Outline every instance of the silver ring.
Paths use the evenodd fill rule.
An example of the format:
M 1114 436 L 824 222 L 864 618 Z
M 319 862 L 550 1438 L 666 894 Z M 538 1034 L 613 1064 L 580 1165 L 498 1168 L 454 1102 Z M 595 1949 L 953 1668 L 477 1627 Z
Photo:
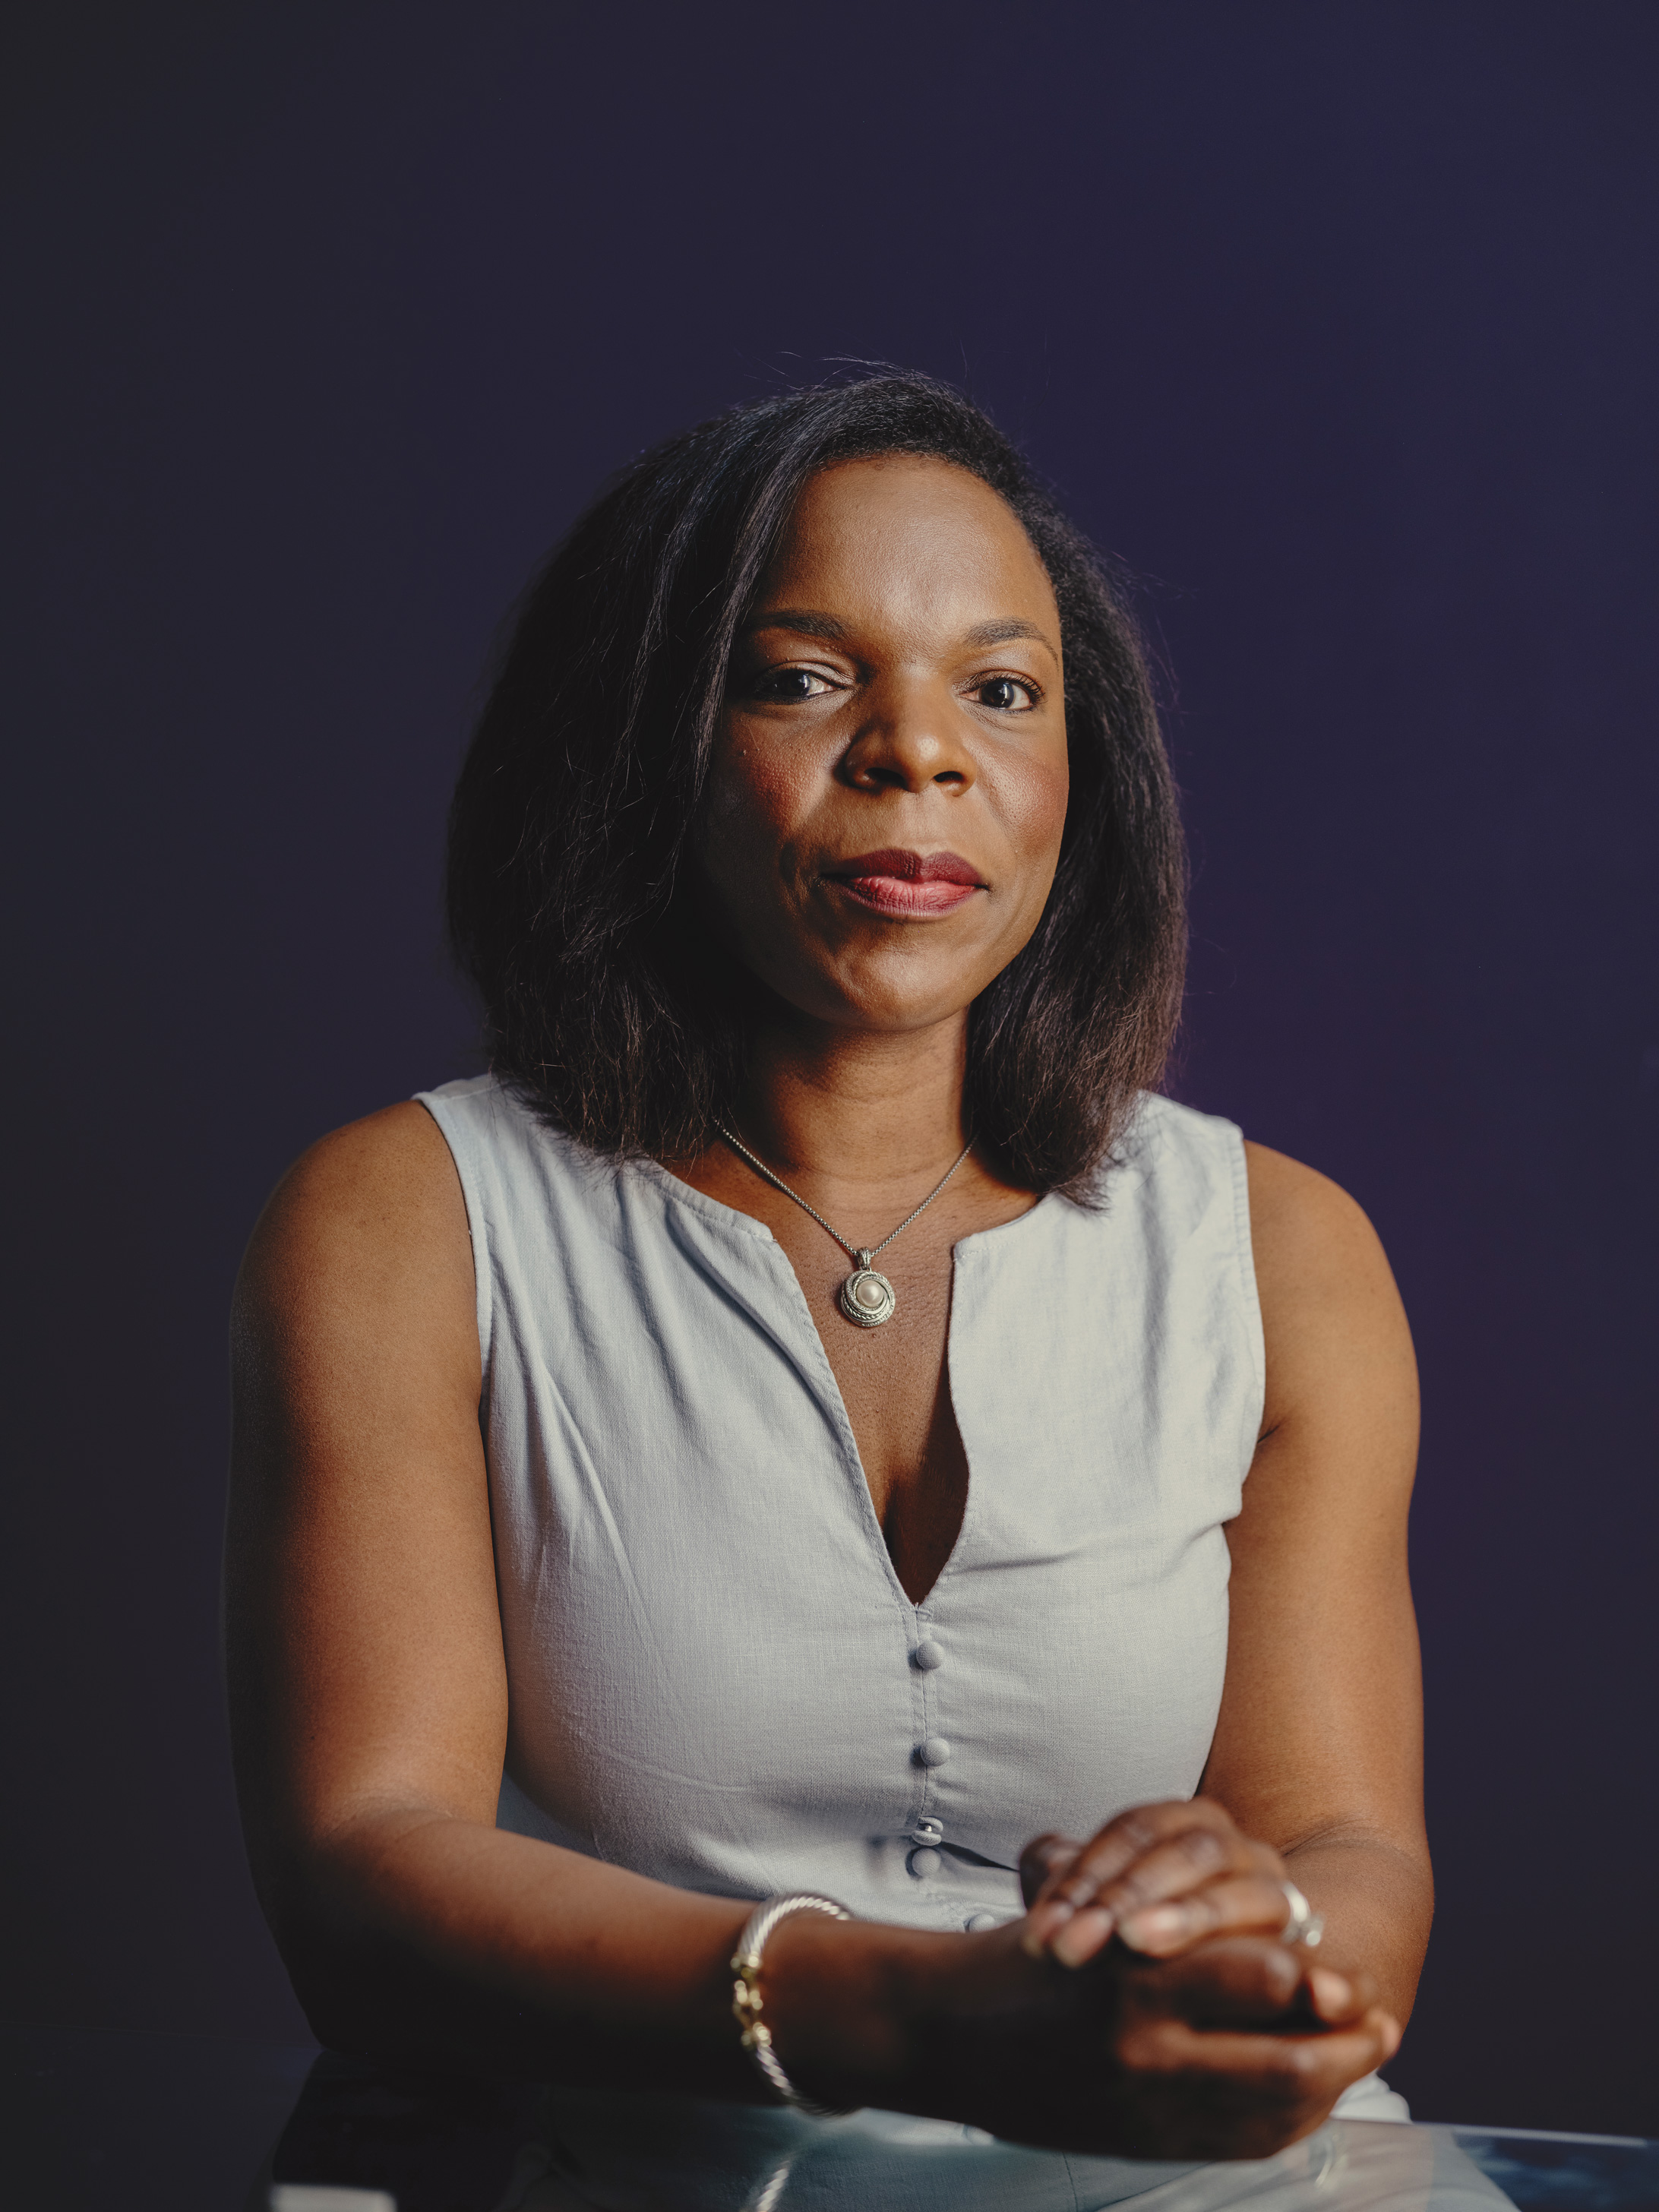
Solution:
M 1325 1923 L 1322 1917 L 1315 1911 L 1303 1892 L 1291 1881 L 1284 1879 L 1278 1885 L 1285 1897 L 1288 1909 L 1287 1917 L 1280 1934 L 1280 1940 L 1287 1945 L 1301 1945 L 1310 1949 L 1317 1947 L 1322 1939 Z

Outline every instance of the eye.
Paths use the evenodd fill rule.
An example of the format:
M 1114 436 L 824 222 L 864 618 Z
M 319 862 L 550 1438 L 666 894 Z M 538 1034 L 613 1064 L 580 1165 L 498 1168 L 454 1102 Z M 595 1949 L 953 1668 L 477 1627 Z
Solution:
M 1024 679 L 1001 675 L 982 679 L 972 688 L 981 705 L 1000 712 L 1018 713 L 1030 711 L 1037 704 L 1040 695 L 1036 686 Z
M 810 668 L 785 666 L 763 671 L 752 683 L 750 694 L 756 698 L 786 702 L 793 702 L 824 696 L 838 688 L 822 674 Z

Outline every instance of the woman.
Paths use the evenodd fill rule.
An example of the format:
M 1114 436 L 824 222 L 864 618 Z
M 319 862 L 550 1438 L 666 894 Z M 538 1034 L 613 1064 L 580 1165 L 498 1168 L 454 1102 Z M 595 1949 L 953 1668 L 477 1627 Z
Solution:
M 1398 2111 L 1374 2081 L 1409 2010 L 1431 1909 L 1420 1808 L 1419 1679 L 1404 1544 L 1416 1416 L 1410 1340 L 1385 1261 L 1358 1208 L 1322 1177 L 1156 1094 L 1180 1000 L 1182 866 L 1175 799 L 1133 633 L 1097 561 L 988 422 L 925 378 L 884 375 L 755 404 L 647 454 L 581 520 L 527 598 L 460 780 L 451 825 L 451 929 L 485 1003 L 492 1070 L 326 1138 L 287 1176 L 256 1231 L 237 1297 L 237 1431 L 227 1594 L 239 1776 L 259 1893 L 316 2033 L 348 2051 L 580 2083 L 936 2115 L 1029 2143 L 1169 2160 L 1265 2155 L 1344 2111 Z M 759 1900 L 819 1894 L 752 1926 Z

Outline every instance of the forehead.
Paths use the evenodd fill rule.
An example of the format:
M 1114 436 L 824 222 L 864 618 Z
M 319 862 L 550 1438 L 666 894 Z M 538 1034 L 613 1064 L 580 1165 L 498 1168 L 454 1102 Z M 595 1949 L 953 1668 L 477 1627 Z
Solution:
M 1000 496 L 970 471 L 931 456 L 893 455 L 836 464 L 811 477 L 799 496 L 762 589 L 761 604 L 779 604 L 808 584 L 859 600 L 900 596 L 908 601 L 989 598 L 999 602 L 994 612 L 1054 616 L 1054 595 L 1047 574 L 1018 519 Z

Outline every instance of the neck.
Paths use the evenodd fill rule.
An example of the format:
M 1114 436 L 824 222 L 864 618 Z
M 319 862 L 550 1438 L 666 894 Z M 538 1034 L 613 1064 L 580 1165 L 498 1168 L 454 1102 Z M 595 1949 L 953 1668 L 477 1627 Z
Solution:
M 965 1012 L 927 1029 L 895 1035 L 850 1031 L 818 1024 L 805 1034 L 767 1029 L 753 1041 L 749 1082 L 738 1103 L 738 1135 L 781 1173 L 826 1174 L 842 1182 L 878 1184 L 945 1170 L 970 1135 L 963 1118 L 967 1026 Z

